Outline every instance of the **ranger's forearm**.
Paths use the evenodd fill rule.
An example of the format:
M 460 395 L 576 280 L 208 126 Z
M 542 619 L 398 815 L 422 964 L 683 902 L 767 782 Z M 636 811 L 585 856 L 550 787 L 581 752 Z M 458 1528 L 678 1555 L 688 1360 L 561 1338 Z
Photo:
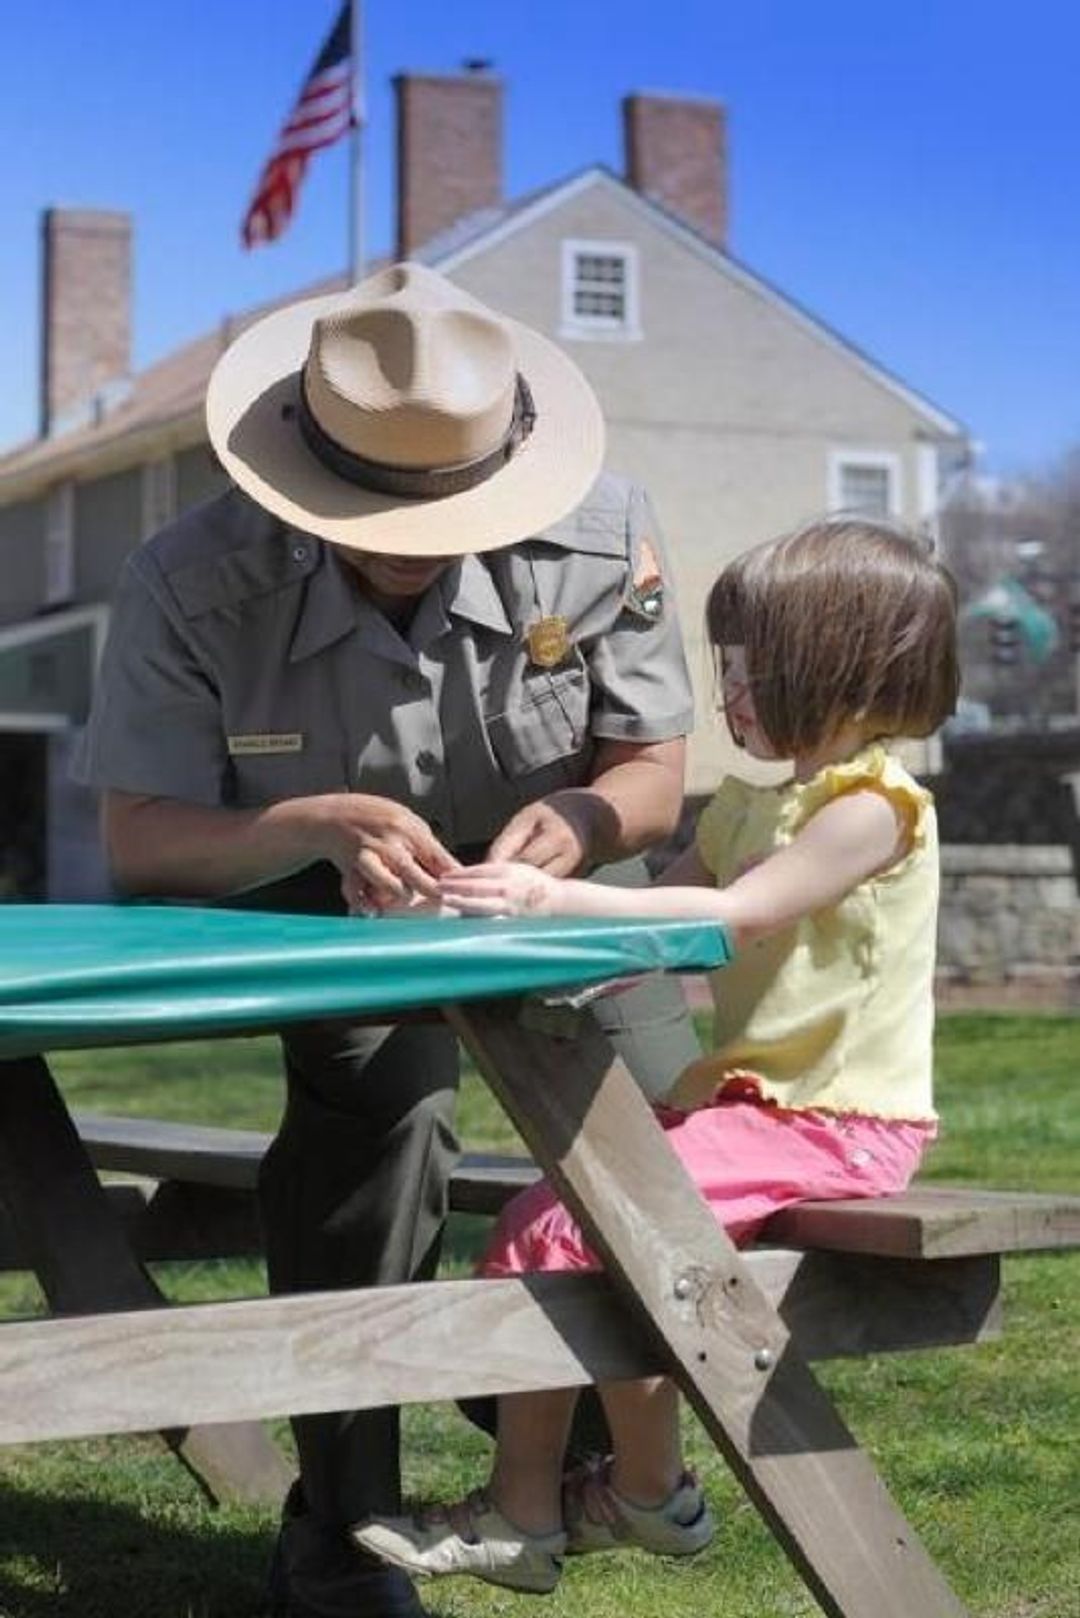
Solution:
M 685 754 L 685 741 L 681 739 L 641 746 L 611 742 L 605 743 L 597 757 L 598 767 L 583 796 L 593 801 L 585 812 L 589 815 L 588 838 L 591 861 L 598 865 L 630 856 L 670 836 L 676 828 L 683 801 Z
M 119 889 L 129 894 L 216 897 L 271 881 L 324 857 L 313 799 L 300 799 L 251 810 L 212 807 L 112 791 L 105 793 L 102 808 L 103 835 L 111 874 Z

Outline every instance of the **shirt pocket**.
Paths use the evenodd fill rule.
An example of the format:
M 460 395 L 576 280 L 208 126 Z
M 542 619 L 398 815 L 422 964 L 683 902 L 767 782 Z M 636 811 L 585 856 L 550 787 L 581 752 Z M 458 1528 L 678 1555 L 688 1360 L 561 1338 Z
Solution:
M 519 693 L 516 706 L 485 720 L 491 749 L 504 775 L 515 781 L 549 769 L 575 785 L 582 774 L 588 751 L 588 716 L 589 690 L 584 668 L 577 668 L 525 682 Z
M 241 753 L 229 759 L 229 801 L 233 806 L 243 808 L 262 807 L 283 800 L 349 790 L 342 752 L 334 749 L 312 749 L 306 747 L 294 752 Z

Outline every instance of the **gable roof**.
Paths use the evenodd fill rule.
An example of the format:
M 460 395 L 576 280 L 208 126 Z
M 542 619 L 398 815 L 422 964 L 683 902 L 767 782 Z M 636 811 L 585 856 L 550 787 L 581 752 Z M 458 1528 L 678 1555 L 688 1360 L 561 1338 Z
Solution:
M 35 495 L 44 486 L 92 467 L 99 472 L 130 465 L 144 452 L 161 454 L 164 438 L 173 450 L 204 442 L 203 406 L 206 388 L 213 366 L 234 337 L 260 317 L 301 297 L 312 297 L 344 289 L 349 279 L 340 274 L 221 322 L 217 329 L 188 343 L 136 375 L 125 398 L 98 420 L 57 437 L 31 440 L 0 456 L 0 505 Z M 966 438 L 966 428 L 768 281 L 653 199 L 644 197 L 603 165 L 592 165 L 501 207 L 487 208 L 465 217 L 427 242 L 415 257 L 446 274 L 525 229 L 543 216 L 593 188 L 607 189 L 734 284 L 773 306 L 921 416 L 935 437 Z
M 531 225 L 538 218 L 593 187 L 610 189 L 635 211 L 659 227 L 732 282 L 778 309 L 814 336 L 858 366 L 870 379 L 901 399 L 911 409 L 923 417 L 936 434 L 947 437 L 967 437 L 966 426 L 903 381 L 784 292 L 652 198 L 645 197 L 603 165 L 591 165 L 564 180 L 536 192 L 505 209 L 497 220 L 473 218 L 461 222 L 462 240 L 452 241 L 454 230 L 435 240 L 442 249 L 438 260 L 419 255 L 446 273 Z M 477 228 L 467 229 L 474 220 Z

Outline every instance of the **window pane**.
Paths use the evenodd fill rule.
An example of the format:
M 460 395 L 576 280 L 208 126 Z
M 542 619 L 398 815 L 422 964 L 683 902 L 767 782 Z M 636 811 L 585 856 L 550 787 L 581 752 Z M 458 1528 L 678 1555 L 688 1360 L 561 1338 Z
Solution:
M 577 261 L 578 279 L 601 283 L 608 282 L 622 284 L 625 277 L 625 265 L 623 259 L 612 256 L 602 256 L 590 254 L 580 254 Z
M 627 317 L 627 263 L 622 255 L 583 252 L 575 255 L 572 306 L 576 317 L 609 325 L 625 324 Z
M 891 512 L 889 467 L 882 465 L 870 465 L 847 463 L 840 468 L 839 502 L 841 509 L 860 512 L 874 516 L 887 516 Z
M 574 294 L 574 312 L 579 315 L 620 320 L 624 319 L 624 301 L 621 295 L 597 291 L 586 290 L 579 287 Z

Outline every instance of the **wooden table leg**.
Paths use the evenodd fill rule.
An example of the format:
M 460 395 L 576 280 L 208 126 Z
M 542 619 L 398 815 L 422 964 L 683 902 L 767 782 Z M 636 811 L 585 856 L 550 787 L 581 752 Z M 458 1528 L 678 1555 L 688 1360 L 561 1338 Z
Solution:
M 523 1025 L 513 1004 L 448 1007 L 444 1012 L 586 1233 L 609 1272 L 659 1344 L 699 1417 L 829 1618 L 963 1618 L 965 1611 L 792 1343 L 783 1322 L 693 1187 L 675 1154 L 664 1149 L 656 1121 L 637 1087 L 602 1035 L 584 1024 L 572 1044 Z
M 46 1062 L 38 1056 L 0 1063 L 0 1194 L 18 1235 L 20 1249 L 29 1259 L 53 1312 L 75 1314 L 160 1307 L 164 1297 L 135 1257 L 106 1198 Z M 284 1457 L 259 1423 L 231 1423 L 168 1431 L 161 1435 L 211 1496 L 280 1502 L 291 1476 Z

